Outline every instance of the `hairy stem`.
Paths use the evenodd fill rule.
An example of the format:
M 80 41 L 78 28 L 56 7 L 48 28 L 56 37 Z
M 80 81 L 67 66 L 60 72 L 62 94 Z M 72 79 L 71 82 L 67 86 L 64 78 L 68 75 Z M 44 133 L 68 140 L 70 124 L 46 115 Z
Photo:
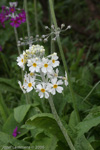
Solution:
M 63 51 L 60 39 L 60 37 L 58 37 L 57 40 L 58 45 L 60 52 L 63 64 L 65 69 L 67 73 L 69 86 L 70 92 L 71 93 L 73 106 L 76 114 L 77 123 L 78 123 L 80 119 L 77 107 L 76 103 L 76 99 L 74 93 L 71 82 L 69 75 L 67 66 Z M 49 0 L 49 2 L 50 10 L 54 25 L 57 30 L 58 25 L 57 27 L 57 23 L 54 10 L 53 4 L 53 0 Z
M 75 149 L 72 142 L 71 141 L 71 140 L 68 134 L 66 129 L 63 125 L 58 115 L 54 105 L 53 100 L 51 96 L 51 94 L 48 99 L 51 109 L 55 119 L 63 134 L 71 150 L 75 150 Z

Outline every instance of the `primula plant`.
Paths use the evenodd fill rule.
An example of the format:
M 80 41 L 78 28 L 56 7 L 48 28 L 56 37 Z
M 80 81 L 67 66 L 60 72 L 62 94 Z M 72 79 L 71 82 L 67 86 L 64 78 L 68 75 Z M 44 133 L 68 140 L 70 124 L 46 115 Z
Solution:
M 58 75 L 59 72 L 58 67 L 60 63 L 58 59 L 57 53 L 54 53 L 45 57 L 45 50 L 43 46 L 37 45 L 31 45 L 33 46 L 29 47 L 29 50 L 24 51 L 17 59 L 18 64 L 24 71 L 28 66 L 28 73 L 26 72 L 24 76 L 23 84 L 23 86 L 19 80 L 19 84 L 21 88 L 24 93 L 27 93 L 33 90 L 34 88 L 39 94 L 40 98 L 46 97 L 44 98 L 48 99 L 50 94 L 54 95 L 57 93 L 55 92 L 62 93 L 63 89 L 63 84 L 64 82 L 66 86 L 68 85 L 67 74 L 67 72 L 65 77 L 63 77 Z
M 0 150 L 6 149 L 13 150 L 11 149 L 22 150 L 22 149 L 39 150 L 100 150 L 100 74 L 99 51 L 100 44 L 99 43 L 100 31 L 99 10 L 99 1 L 88 0 L 84 1 L 76 0 L 72 1 L 60 0 L 34 0 L 32 1 L 24 0 L 16 2 L 7 0 L 0 0 L 1 9 L 0 14 L 0 69 Z

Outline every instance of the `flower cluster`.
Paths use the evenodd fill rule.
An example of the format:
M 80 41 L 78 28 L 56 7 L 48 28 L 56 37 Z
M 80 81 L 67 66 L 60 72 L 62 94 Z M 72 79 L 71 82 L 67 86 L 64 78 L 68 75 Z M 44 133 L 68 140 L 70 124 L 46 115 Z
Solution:
M 52 36 L 53 36 L 52 40 L 54 41 L 58 38 L 56 37 L 59 37 L 60 33 L 65 31 L 71 28 L 70 24 L 69 26 L 66 27 L 68 28 L 63 29 L 65 26 L 65 24 L 61 24 L 61 27 L 57 27 L 57 30 L 54 25 L 51 25 L 51 28 L 47 27 L 49 26 L 45 26 L 45 30 L 46 29 L 51 33 L 45 34 L 47 35 L 42 35 L 42 38 L 44 42 L 47 42 L 49 37 Z
M 0 22 L 3 27 L 5 27 L 4 22 L 9 19 L 10 19 L 10 25 L 14 27 L 15 25 L 16 28 L 20 26 L 22 23 L 26 22 L 26 14 L 24 10 L 19 8 L 17 8 L 17 2 L 10 2 L 9 4 L 10 6 L 9 7 L 3 6 L 2 7 L 2 12 L 0 14 Z
M 0 22 L 3 27 L 5 27 L 5 26 L 4 22 L 9 18 L 7 17 L 9 13 L 5 6 L 2 6 L 2 10 L 0 14 Z
M 31 45 L 28 50 L 24 51 L 18 58 L 17 56 L 17 63 L 24 71 L 26 67 L 28 67 L 29 73 L 26 72 L 24 76 L 23 86 L 19 80 L 18 82 L 20 86 L 20 87 L 24 93 L 26 93 L 32 91 L 34 88 L 39 94 L 40 98 L 44 98 L 42 97 L 48 98 L 50 94 L 54 95 L 57 93 L 55 92 L 62 93 L 63 89 L 63 84 L 64 82 L 66 86 L 68 85 L 67 74 L 68 73 L 65 73 L 65 77 L 59 76 L 58 75 L 59 71 L 57 67 L 58 67 L 60 63 L 58 59 L 57 53 L 54 53 L 46 57 L 45 56 L 45 50 L 43 46 L 37 45 Z
M 33 36 L 22 38 L 23 37 L 19 38 L 19 39 L 17 43 L 18 46 L 29 45 L 31 45 L 36 42 L 42 41 L 42 38 L 38 36 L 40 35 L 35 35 L 37 36 L 33 38 Z
M 55 41 L 56 41 L 57 37 L 59 37 L 60 33 L 65 31 L 71 28 L 70 24 L 69 26 L 66 27 L 68 28 L 63 29 L 65 26 L 65 24 L 61 24 L 61 27 L 58 27 L 57 29 L 53 26 L 55 25 L 51 25 L 51 28 L 50 28 L 47 26 L 45 26 L 45 30 L 46 29 L 50 32 L 48 34 L 40 36 L 41 35 L 36 35 L 35 37 L 31 36 L 29 39 L 29 37 L 21 38 L 18 40 L 17 45 L 19 46 L 28 45 L 32 45 L 34 43 L 44 41 L 42 42 L 47 42 L 50 36 L 53 36 L 52 40 Z

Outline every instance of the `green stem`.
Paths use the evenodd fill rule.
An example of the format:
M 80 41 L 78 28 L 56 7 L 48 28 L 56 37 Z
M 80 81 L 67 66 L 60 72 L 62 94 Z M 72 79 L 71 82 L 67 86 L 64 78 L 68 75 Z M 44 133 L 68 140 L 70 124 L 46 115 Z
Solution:
M 28 15 L 27 4 L 27 0 L 24 0 L 25 9 L 26 15 L 26 20 L 27 26 L 27 30 L 29 41 L 29 46 L 31 46 L 30 37 L 30 31 L 29 20 Z
M 36 0 L 34 0 L 34 4 L 35 16 L 35 24 L 36 32 L 37 36 L 39 32 L 38 25 L 38 19 L 37 8 L 37 4 Z
M 14 25 L 14 30 L 16 41 L 18 52 L 19 56 L 21 53 L 21 52 L 20 48 L 17 43 L 18 43 L 18 35 L 16 27 Z
M 14 27 L 14 30 L 16 41 L 18 52 L 19 56 L 21 54 L 21 50 L 17 43 L 18 43 L 18 33 L 16 27 Z M 21 71 L 22 77 L 23 80 L 23 71 Z
M 28 93 L 25 94 L 26 104 L 31 104 L 30 99 Z
M 54 50 L 55 48 L 54 41 L 52 40 L 53 36 L 52 34 L 51 37 L 51 54 L 56 51 Z M 53 20 L 50 12 L 50 15 L 51 25 L 53 25 Z M 54 3 L 54 2 L 53 1 L 53 3 Z
M 53 100 L 51 96 L 51 94 L 48 99 L 51 109 L 55 119 L 63 134 L 71 150 L 75 150 L 75 149 L 68 134 L 66 129 L 63 125 L 58 115 L 54 105 Z
M 68 69 L 66 63 L 66 62 L 63 51 L 60 39 L 60 37 L 58 37 L 57 40 L 58 45 L 60 52 L 63 64 L 65 69 L 67 73 L 69 86 L 70 92 L 72 97 L 72 101 L 73 105 L 76 115 L 77 119 L 76 117 L 77 120 L 77 124 L 78 123 L 80 119 L 77 107 L 76 102 L 76 100 L 72 86 L 72 84 L 69 76 Z M 54 24 L 56 29 L 57 29 L 58 25 L 57 27 L 57 23 L 54 10 L 53 4 L 53 0 L 49 0 L 49 3 L 51 14 L 53 21 Z

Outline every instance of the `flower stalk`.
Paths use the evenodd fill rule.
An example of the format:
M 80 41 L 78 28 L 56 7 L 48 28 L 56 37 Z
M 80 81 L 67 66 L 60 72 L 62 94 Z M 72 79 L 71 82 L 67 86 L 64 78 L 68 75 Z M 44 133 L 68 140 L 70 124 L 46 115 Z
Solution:
M 26 15 L 26 19 L 27 27 L 27 31 L 29 40 L 30 41 L 30 31 L 29 20 L 28 15 L 27 4 L 27 0 L 24 0 L 25 9 Z M 29 42 L 29 46 L 31 46 L 31 42 L 30 42 Z
M 18 52 L 19 56 L 21 53 L 21 52 L 20 48 L 17 43 L 18 43 L 18 33 L 16 27 L 14 25 L 14 30 L 16 41 Z M 22 80 L 23 78 L 23 71 L 21 72 L 22 74 Z
M 63 134 L 71 150 L 75 150 L 75 149 L 72 142 L 71 141 L 71 140 L 67 132 L 67 131 L 63 125 L 58 115 L 54 105 L 53 100 L 51 96 L 51 94 L 48 99 L 52 112 L 52 114 L 53 114 L 55 119 Z
M 35 22 L 36 34 L 38 35 L 39 30 L 38 27 L 38 19 L 37 8 L 37 4 L 36 0 L 34 0 L 34 6 L 35 18 Z
M 70 92 L 72 97 L 72 101 L 73 105 L 76 115 L 77 119 L 76 117 L 77 121 L 77 123 L 78 123 L 80 119 L 77 107 L 76 103 L 76 99 L 74 93 L 71 82 L 69 75 L 68 70 L 66 63 L 66 62 L 63 51 L 60 39 L 60 37 L 57 37 L 57 41 L 61 56 L 64 67 L 67 73 L 69 86 Z M 57 27 L 57 23 L 54 10 L 53 4 L 53 0 L 49 0 L 49 2 L 50 10 L 53 21 L 55 28 L 56 30 L 58 26 Z
M 14 25 L 14 30 L 16 41 L 18 52 L 19 56 L 21 53 L 21 52 L 20 48 L 17 43 L 18 43 L 18 35 L 16 27 Z

